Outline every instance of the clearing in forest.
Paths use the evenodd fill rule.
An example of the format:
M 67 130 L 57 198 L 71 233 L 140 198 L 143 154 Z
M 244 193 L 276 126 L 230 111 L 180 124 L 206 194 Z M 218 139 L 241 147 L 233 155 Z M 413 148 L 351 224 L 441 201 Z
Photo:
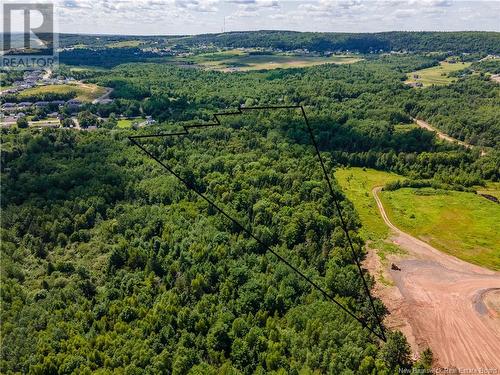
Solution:
M 23 91 L 18 94 L 18 99 L 23 100 L 24 98 L 28 98 L 33 95 L 46 94 L 50 93 L 57 94 L 64 94 L 72 92 L 76 94 L 75 98 L 83 102 L 90 102 L 106 93 L 106 88 L 98 86 L 94 84 L 63 84 L 61 85 L 57 85 L 37 86 Z
M 348 199 L 353 203 L 363 225 L 361 232 L 365 240 L 371 240 L 373 241 L 385 239 L 388 235 L 389 231 L 378 211 L 376 203 L 372 195 L 372 189 L 378 186 L 383 186 L 388 183 L 404 179 L 404 177 L 397 174 L 363 168 L 347 168 L 345 169 L 339 169 L 335 171 L 335 177 Z
M 137 47 L 143 43 L 142 41 L 138 40 L 127 40 L 123 41 L 118 41 L 107 44 L 106 47 L 111 48 L 130 48 Z
M 434 85 L 446 85 L 454 82 L 458 79 L 455 77 L 450 77 L 449 73 L 461 70 L 469 67 L 472 63 L 458 62 L 454 63 L 446 62 L 441 62 L 438 66 L 428 68 L 415 71 L 408 74 L 408 79 L 404 82 L 408 84 L 413 83 L 421 83 L 423 87 Z
M 225 71 L 244 71 L 270 69 L 285 68 L 297 68 L 325 64 L 349 64 L 364 60 L 357 56 L 346 55 L 318 56 L 282 54 L 266 53 L 254 53 L 237 50 L 197 55 L 189 58 L 198 65 L 212 70 Z
M 465 262 L 436 249 L 447 251 L 451 254 L 476 263 L 482 263 L 491 268 L 498 268 L 500 206 L 472 193 L 441 191 L 425 188 L 381 192 L 381 186 L 395 178 L 394 174 L 358 168 L 338 170 L 335 174 L 337 180 L 357 210 L 365 228 L 363 233 L 370 239 L 368 255 L 364 263 L 372 275 L 376 276 L 375 295 L 381 298 L 391 313 L 385 320 L 387 327 L 401 330 L 407 336 L 415 354 L 430 346 L 435 356 L 435 366 L 473 368 L 496 366 L 500 360 L 497 348 L 500 330 L 499 308 L 500 273 Z M 394 251 L 388 252 L 381 244 L 390 245 Z M 387 236 L 387 241 L 372 241 Z M 436 244 L 435 248 L 428 243 Z
M 404 231 L 442 251 L 468 262 L 495 270 L 500 270 L 500 205 L 474 193 L 442 190 L 427 188 L 404 188 L 394 191 L 382 191 L 379 195 L 389 218 L 395 226 Z M 362 233 L 365 240 L 378 241 L 377 245 L 388 236 L 388 229 L 381 217 L 372 194 L 373 188 L 405 178 L 397 174 L 361 168 L 338 169 L 334 175 L 347 197 L 354 205 L 363 225 Z M 493 183 L 488 185 L 494 196 L 497 186 Z
M 494 270 L 500 270 L 500 205 L 473 193 L 453 191 L 438 190 L 430 188 L 403 188 L 395 191 L 382 191 L 380 195 L 385 208 L 391 221 L 400 229 L 428 243 L 438 249 L 470 263 L 476 264 Z

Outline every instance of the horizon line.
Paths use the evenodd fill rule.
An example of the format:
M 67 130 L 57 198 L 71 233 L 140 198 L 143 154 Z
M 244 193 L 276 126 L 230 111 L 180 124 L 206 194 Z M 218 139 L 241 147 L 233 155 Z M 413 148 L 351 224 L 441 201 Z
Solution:
M 55 32 L 52 34 L 65 35 L 94 36 L 113 36 L 136 37 L 190 37 L 206 35 L 217 35 L 241 33 L 273 32 L 301 33 L 318 34 L 349 34 L 354 35 L 373 34 L 408 33 L 488 33 L 500 33 L 500 31 L 488 30 L 457 30 L 453 31 L 447 30 L 437 31 L 433 30 L 396 30 L 384 31 L 362 32 L 332 31 L 302 31 L 282 29 L 261 29 L 259 30 L 237 30 L 221 32 L 208 32 L 189 34 L 136 34 L 114 33 L 100 33 L 60 32 Z M 8 34 L 19 35 L 29 34 L 19 31 L 6 33 L 0 32 L 0 35 Z

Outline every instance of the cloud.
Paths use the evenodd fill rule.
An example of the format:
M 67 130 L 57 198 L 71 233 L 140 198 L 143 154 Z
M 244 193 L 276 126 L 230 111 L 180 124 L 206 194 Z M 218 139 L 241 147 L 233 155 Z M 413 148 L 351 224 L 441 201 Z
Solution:
M 278 0 L 256 0 L 256 6 L 262 8 L 279 8 L 280 6 Z
M 150 11 L 160 12 L 171 11 L 177 9 L 183 9 L 196 12 L 214 12 L 218 10 L 217 5 L 220 0 L 60 0 L 58 4 L 62 11 L 68 11 L 82 9 L 93 9 L 96 14 L 103 10 L 111 10 L 119 12 L 123 12 L 132 11 L 136 12 L 138 16 L 142 16 Z
M 350 31 L 361 32 L 397 30 L 499 30 L 499 24 L 495 17 L 500 11 L 500 1 L 446 0 L 290 0 L 281 1 L 276 0 L 54 0 L 62 32 L 99 33 L 178 34 L 216 32 L 220 31 L 224 16 L 232 20 L 230 29 L 284 29 L 306 31 Z
M 274 20 L 283 20 L 287 18 L 288 17 L 284 14 L 282 13 L 279 13 L 275 14 L 271 14 L 267 17 Z
M 416 9 L 396 9 L 392 14 L 394 17 L 399 18 L 406 18 L 415 16 L 418 12 Z
M 242 9 L 238 10 L 228 17 L 228 19 L 233 20 L 238 19 L 236 18 L 255 17 L 260 16 L 260 13 L 256 10 L 245 10 Z
M 243 4 L 253 4 L 257 1 L 255 0 L 226 0 L 226 3 Z
M 216 6 L 219 0 L 175 0 L 175 4 L 180 7 L 186 9 L 198 12 L 215 12 L 219 9 Z
M 237 4 L 241 7 L 245 7 L 246 9 L 267 8 L 279 8 L 279 1 L 277 0 L 228 0 L 225 2 L 230 3 Z
M 275 11 L 280 9 L 280 6 L 277 0 L 229 0 L 226 2 L 237 4 L 238 6 L 237 10 L 230 15 L 227 19 L 234 20 L 240 18 L 263 17 L 265 12 L 272 10 Z
M 82 2 L 75 0 L 66 0 L 62 5 L 67 8 L 80 8 L 85 7 L 90 8 L 90 5 L 86 4 L 83 4 Z
M 328 0 L 321 0 L 314 2 L 306 3 L 299 5 L 298 10 L 303 12 L 310 16 L 318 18 L 345 17 L 358 16 L 363 13 L 366 7 L 365 3 L 359 0 L 338 0 L 334 1 Z
M 448 0 L 416 0 L 411 2 L 414 3 L 418 5 L 428 6 L 435 7 L 448 7 L 452 6 L 452 1 Z

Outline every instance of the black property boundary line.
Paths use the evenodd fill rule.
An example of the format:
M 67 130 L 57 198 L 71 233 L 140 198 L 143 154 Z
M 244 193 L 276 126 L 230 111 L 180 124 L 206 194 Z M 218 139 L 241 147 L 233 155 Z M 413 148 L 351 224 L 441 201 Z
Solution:
M 301 105 L 291 105 L 287 106 L 271 106 L 239 107 L 237 111 L 231 112 L 219 112 L 213 114 L 213 122 L 189 125 L 183 125 L 183 131 L 174 133 L 130 136 L 128 138 L 132 143 L 139 147 L 142 151 L 159 164 L 166 170 L 172 174 L 189 189 L 193 191 L 221 214 L 232 222 L 271 253 L 322 294 L 326 298 L 338 306 L 344 311 L 381 340 L 385 342 L 386 338 L 385 332 L 379 316 L 375 307 L 374 302 L 362 270 L 359 258 L 355 250 L 344 218 L 342 214 L 340 203 L 335 197 L 334 191 L 312 129 L 310 125 L 303 106 Z M 330 294 L 287 260 L 277 253 L 257 237 L 247 228 L 216 205 L 213 201 L 197 190 L 194 186 L 184 179 L 169 166 L 160 160 L 142 146 L 137 140 L 138 139 L 188 135 L 190 129 L 221 126 L 220 116 L 242 115 L 244 111 L 259 110 L 274 110 L 278 109 L 300 109 L 302 115 L 317 156 L 319 160 L 330 194 L 340 218 L 342 228 L 348 240 L 348 243 L 352 254 L 352 258 L 356 265 L 363 282 L 364 289 L 369 299 L 373 313 L 376 318 L 380 333 L 378 333 L 371 327 L 367 323 L 365 319 L 357 316 L 339 302 Z

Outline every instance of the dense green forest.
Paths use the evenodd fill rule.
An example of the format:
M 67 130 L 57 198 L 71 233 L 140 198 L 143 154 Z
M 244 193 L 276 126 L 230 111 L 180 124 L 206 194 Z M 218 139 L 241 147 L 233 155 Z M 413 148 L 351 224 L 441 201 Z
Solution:
M 375 167 L 394 171 L 417 178 L 435 178 L 467 186 L 478 184 L 483 179 L 500 180 L 498 142 L 499 118 L 495 114 L 500 103 L 499 86 L 483 77 L 468 76 L 447 87 L 434 87 L 424 90 L 415 90 L 403 84 L 407 72 L 433 65 L 437 62 L 432 58 L 421 56 L 380 56 L 367 61 L 345 66 L 321 66 L 310 68 L 227 74 L 193 69 L 185 69 L 159 64 L 126 64 L 105 72 L 96 72 L 90 81 L 114 88 L 115 103 L 104 106 L 89 106 L 90 110 L 103 116 L 113 113 L 125 113 L 129 115 L 152 115 L 160 121 L 210 120 L 211 113 L 243 105 L 303 104 L 310 107 L 311 120 L 320 132 L 320 145 L 335 153 L 336 160 L 346 164 Z M 477 152 L 437 142 L 431 133 L 411 127 L 411 116 L 432 120 L 458 138 L 468 140 L 474 144 L 492 146 L 493 150 L 485 157 L 479 158 Z M 452 131 L 457 124 L 461 126 L 460 131 Z
M 70 65 L 83 65 L 110 68 L 123 63 L 139 62 L 154 61 L 159 59 L 158 55 L 152 52 L 144 51 L 139 48 L 104 48 L 100 49 L 90 48 L 81 48 L 73 50 L 61 52 L 59 58 L 62 63 Z
M 65 373 L 120 369 L 128 373 L 218 373 L 248 373 L 284 370 L 293 373 L 316 370 L 333 373 L 391 373 L 410 363 L 406 346 L 395 334 L 383 348 L 360 325 L 318 294 L 273 256 L 263 252 L 259 245 L 190 193 L 130 143 L 122 133 L 79 133 L 53 130 L 37 134 L 24 131 L 3 134 L 2 235 L 3 256 L 2 267 L 2 372 Z M 369 308 L 336 215 L 328 199 L 317 160 L 309 147 L 287 141 L 286 128 L 294 121 L 284 121 L 282 127 L 264 116 L 252 127 L 253 120 L 237 121 L 231 126 L 176 140 L 162 140 L 150 146 L 160 159 L 173 164 L 179 173 L 219 202 L 280 253 L 356 312 L 370 318 Z M 350 204 L 342 202 L 357 245 L 361 241 L 355 234 L 360 224 Z
M 92 132 L 71 130 L 1 129 L 1 188 L 1 299 L 2 339 L 0 373 L 104 373 L 240 374 L 263 373 L 397 374 L 402 367 L 431 368 L 429 353 L 416 363 L 411 360 L 408 345 L 400 332 L 390 332 L 388 343 L 382 343 L 253 240 L 182 185 L 129 141 L 126 136 L 177 131 L 181 125 L 210 121 L 214 112 L 231 111 L 240 106 L 299 104 L 305 107 L 356 246 L 363 256 L 359 218 L 334 181 L 333 171 L 344 164 L 398 172 L 419 183 L 433 181 L 443 188 L 466 189 L 500 177 L 498 86 L 479 74 L 465 74 L 448 86 L 417 90 L 404 84 L 408 72 L 438 64 L 437 56 L 403 55 L 374 55 L 352 65 L 332 65 L 230 74 L 149 62 L 120 63 L 130 54 L 123 49 L 94 64 L 111 68 L 76 73 L 86 81 L 113 88 L 111 104 L 85 104 L 79 117 L 140 116 L 152 115 L 159 127 L 127 130 L 103 128 Z M 220 127 L 196 130 L 190 136 L 142 141 L 149 151 L 240 220 L 260 238 L 358 315 L 375 322 L 332 203 L 302 119 L 291 111 L 264 111 L 224 120 Z M 483 53 L 498 51 L 498 33 L 406 33 L 370 34 L 370 40 L 347 33 L 322 43 L 329 35 L 257 32 L 248 37 L 282 41 L 291 50 L 294 37 L 307 48 L 304 37 L 328 51 L 334 43 L 358 43 L 363 48 L 380 44 L 390 50 L 411 40 L 430 50 L 469 49 Z M 423 117 L 456 137 L 490 148 L 487 154 L 437 140 L 432 133 L 414 126 L 411 117 Z M 212 35 L 182 39 L 190 43 L 205 43 Z M 228 47 L 237 34 L 230 33 L 221 38 Z M 387 311 L 378 299 L 375 305 L 382 316 Z M 480 68 L 489 71 L 496 68 L 485 61 Z M 62 66 L 58 72 L 70 74 L 70 66 Z
M 306 49 L 316 52 L 335 51 L 356 51 L 361 53 L 398 51 L 419 52 L 436 52 L 500 54 L 500 37 L 498 33 L 492 32 L 408 32 L 350 33 L 304 32 L 263 30 L 259 31 L 232 32 L 187 36 L 129 36 L 60 34 L 59 39 L 61 46 L 84 45 L 88 47 L 104 49 L 109 43 L 131 40 L 140 40 L 146 47 L 150 44 L 157 46 L 177 46 L 177 48 L 205 45 L 213 45 L 218 47 L 235 48 L 241 47 L 252 48 L 273 48 L 285 50 Z
M 451 86 L 445 86 L 433 87 L 428 90 L 419 90 L 414 96 L 414 103 L 409 103 L 408 108 L 410 113 L 426 120 L 453 137 L 480 146 L 500 147 L 500 124 L 498 112 L 500 105 L 500 84 L 490 81 L 487 76 L 482 77 L 470 77 Z
M 306 49 L 319 52 L 330 51 L 357 51 L 362 53 L 373 52 L 405 51 L 414 52 L 433 52 L 437 51 L 459 53 L 474 53 L 478 52 L 487 53 L 500 53 L 500 34 L 493 32 L 393 32 L 371 33 L 325 33 L 278 31 L 256 31 L 254 32 L 233 32 L 221 34 L 214 34 L 198 35 L 188 39 L 185 43 L 197 44 L 204 43 L 212 43 L 221 47 L 258 47 L 277 48 L 285 50 Z
M 6 102 L 16 103 L 23 102 L 51 101 L 62 100 L 66 101 L 73 98 L 77 97 L 76 91 L 69 91 L 67 92 L 56 92 L 36 93 L 29 95 L 24 95 L 21 97 L 15 94 L 8 94 L 2 96 L 2 100 Z

